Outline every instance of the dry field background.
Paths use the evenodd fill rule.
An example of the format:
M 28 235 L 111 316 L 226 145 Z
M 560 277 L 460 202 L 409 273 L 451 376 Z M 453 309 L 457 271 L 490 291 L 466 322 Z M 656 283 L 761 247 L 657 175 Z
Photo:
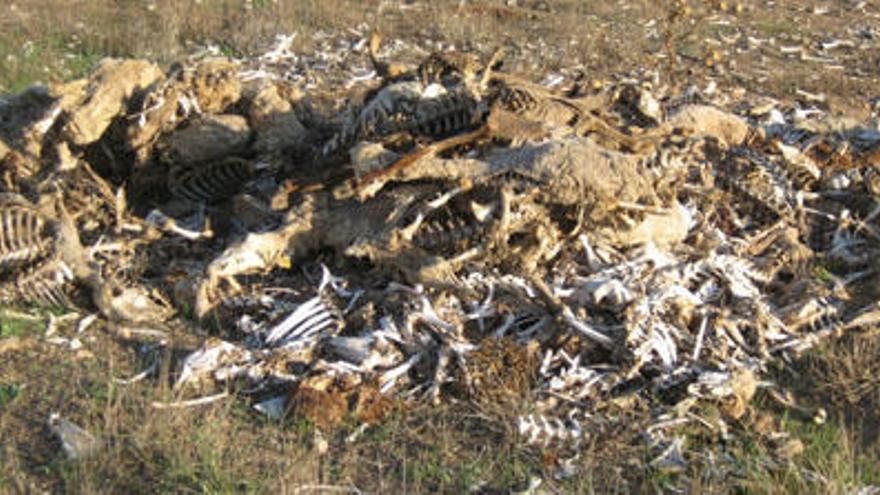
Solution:
M 457 46 L 514 46 L 514 52 L 528 53 L 530 41 L 550 47 L 540 59 L 522 58 L 523 69 L 540 73 L 579 65 L 586 77 L 598 83 L 641 68 L 658 69 L 665 84 L 704 86 L 708 81 L 789 100 L 824 94 L 823 106 L 862 122 L 871 116 L 880 78 L 880 51 L 843 48 L 827 55 L 828 63 L 778 50 L 779 46 L 803 46 L 810 50 L 836 39 L 880 35 L 876 2 L 794 0 L 690 3 L 687 11 L 675 3 L 646 0 L 523 2 L 511 7 L 497 1 L 439 2 L 316 0 L 288 1 L 164 0 L 23 0 L 0 6 L 0 93 L 19 91 L 31 83 L 69 80 L 84 75 L 104 56 L 142 57 L 169 63 L 210 44 L 235 57 L 255 52 L 277 33 L 297 33 L 296 48 L 306 52 L 315 31 L 377 26 L 388 38 L 441 38 Z M 159 383 L 119 386 L 111 378 L 132 375 L 145 367 L 134 346 L 104 338 L 80 353 L 29 340 L 43 331 L 46 312 L 33 319 L 6 312 L 0 324 L 0 493 L 178 493 L 465 492 L 482 485 L 481 493 L 505 493 L 526 488 L 533 475 L 552 480 L 552 453 L 520 448 L 512 432 L 500 430 L 487 418 L 517 411 L 484 411 L 460 404 L 401 411 L 348 444 L 345 440 L 354 424 L 329 437 L 327 453 L 319 454 L 312 425 L 292 417 L 278 424 L 255 415 L 245 404 L 229 402 L 206 408 L 157 413 L 148 405 L 171 396 Z M 777 375 L 805 407 L 826 409 L 829 418 L 823 425 L 759 396 L 754 424 L 739 424 L 728 441 L 706 438 L 706 451 L 730 459 L 735 469 L 720 473 L 696 463 L 685 473 L 667 473 L 647 468 L 647 451 L 634 439 L 642 426 L 635 416 L 628 431 L 608 432 L 587 450 L 580 475 L 543 486 L 560 492 L 817 493 L 878 493 L 861 488 L 880 485 L 880 336 L 860 333 L 832 343 Z M 58 411 L 113 443 L 98 455 L 79 463 L 66 460 L 45 424 L 50 411 Z M 760 433 L 760 421 L 773 421 L 802 442 L 803 450 L 784 463 Z M 735 35 L 778 42 L 750 48 L 724 42 Z

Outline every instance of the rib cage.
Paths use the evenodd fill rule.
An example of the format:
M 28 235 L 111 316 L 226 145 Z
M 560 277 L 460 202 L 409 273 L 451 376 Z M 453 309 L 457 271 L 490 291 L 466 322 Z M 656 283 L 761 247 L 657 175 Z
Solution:
M 793 190 L 791 182 L 779 168 L 774 166 L 765 160 L 758 159 L 750 150 L 740 148 L 731 150 L 724 164 L 722 186 L 731 191 L 744 196 L 773 213 L 782 218 L 791 218 L 794 210 L 787 192 Z
M 377 140 L 395 133 L 406 132 L 421 136 L 438 137 L 455 133 L 471 127 L 480 116 L 476 100 L 465 91 L 456 91 L 431 98 L 427 98 L 410 101 L 403 100 L 389 107 L 379 106 L 377 110 L 364 116 L 358 127 L 358 134 L 348 139 L 361 140 Z
M 558 417 L 535 414 L 526 416 L 519 416 L 518 421 L 518 431 L 523 442 L 527 445 L 545 447 L 554 446 L 558 448 L 565 446 L 578 446 L 584 435 L 583 429 L 579 422 L 573 418 L 562 419 Z
M 76 306 L 68 296 L 75 284 L 75 275 L 69 266 L 60 259 L 54 258 L 20 275 L 13 280 L 0 285 L 0 299 L 5 303 L 26 303 L 39 305 L 72 308 Z
M 439 219 L 428 222 L 422 225 L 413 240 L 417 246 L 427 250 L 434 250 L 447 249 L 453 247 L 463 241 L 473 239 L 480 231 L 480 227 L 459 216 L 452 216 L 445 219 Z
M 534 108 L 537 104 L 537 99 L 529 92 L 521 88 L 517 88 L 505 85 L 501 89 L 499 93 L 498 100 L 506 109 L 518 113 L 525 112 Z
M 413 244 L 425 250 L 447 252 L 456 251 L 463 243 L 472 244 L 478 237 L 485 236 L 487 230 L 491 228 L 496 213 L 494 205 L 497 201 L 498 187 L 486 187 L 482 186 L 458 195 L 451 199 L 448 203 L 437 209 L 430 212 L 412 237 Z
M 327 156 L 335 154 L 359 141 L 379 141 L 396 133 L 409 133 L 413 135 L 427 137 L 445 137 L 469 129 L 482 120 L 485 115 L 485 110 L 471 93 L 464 89 L 459 89 L 431 97 L 424 97 L 421 85 L 413 82 L 403 82 L 388 86 L 381 91 L 324 147 L 323 154 Z
M 330 150 L 325 150 L 325 154 L 340 149 L 346 149 L 350 144 L 380 134 L 376 131 L 401 115 L 411 112 L 422 90 L 417 83 L 405 82 L 393 84 L 382 89 L 359 113 L 351 122 L 347 123 L 335 138 Z
M 32 261 L 46 254 L 52 238 L 52 225 L 33 208 L 24 205 L 14 204 L 0 206 L 0 266 L 7 267 L 13 264 Z
M 195 202 L 214 203 L 227 199 L 239 191 L 245 183 L 253 178 L 254 170 L 250 163 L 241 159 L 229 159 L 224 161 L 201 165 L 196 167 L 180 166 L 173 169 L 169 175 L 168 184 L 169 189 L 173 196 Z
M 544 94 L 536 94 L 536 90 L 504 84 L 499 90 L 497 100 L 504 108 L 528 119 L 552 125 L 574 126 L 582 116 L 582 111 L 573 103 L 567 101 L 548 92 Z
M 402 127 L 398 131 L 406 131 L 413 132 L 419 135 L 431 137 L 440 137 L 456 133 L 472 127 L 482 116 L 476 100 L 466 91 L 455 91 L 438 97 L 419 101 L 416 107 L 410 122 L 404 122 Z
M 18 195 L 11 194 L 0 197 L 0 268 L 6 269 L 0 280 L 0 302 L 8 304 L 26 304 L 72 308 L 76 307 L 70 298 L 76 278 L 70 256 L 76 256 L 72 250 L 71 240 L 65 235 L 77 235 L 65 231 L 62 221 L 56 221 L 47 217 L 26 199 Z

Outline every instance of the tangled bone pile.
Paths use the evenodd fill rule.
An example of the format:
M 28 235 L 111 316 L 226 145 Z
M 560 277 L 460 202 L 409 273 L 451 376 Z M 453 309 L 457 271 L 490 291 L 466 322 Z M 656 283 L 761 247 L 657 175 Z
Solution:
M 768 364 L 807 350 L 828 337 L 874 325 L 878 316 L 874 257 L 878 247 L 877 157 L 880 134 L 866 127 L 832 130 L 820 109 L 762 103 L 741 92 L 677 95 L 635 80 L 623 80 L 597 93 L 571 82 L 554 91 L 503 71 L 500 52 L 483 65 L 474 55 L 439 51 L 413 65 L 384 62 L 378 38 L 355 38 L 348 53 L 368 57 L 375 71 L 351 75 L 350 84 L 327 86 L 284 76 L 305 57 L 291 51 L 288 39 L 261 58 L 191 60 L 165 71 L 145 61 L 105 60 L 89 79 L 47 89 L 35 87 L 0 104 L 4 200 L 0 205 L 0 262 L 5 280 L 0 292 L 6 303 L 60 305 L 98 311 L 107 324 L 158 328 L 160 334 L 195 320 L 213 323 L 212 335 L 181 363 L 175 386 L 182 399 L 225 386 L 269 415 L 303 414 L 328 429 L 348 415 L 370 423 L 406 401 L 460 399 L 482 404 L 514 404 L 530 396 L 529 413 L 515 419 L 524 443 L 577 449 L 589 439 L 595 416 L 612 404 L 636 404 L 650 393 L 656 422 L 649 432 L 666 462 L 680 461 L 681 441 L 669 435 L 701 401 L 717 404 L 727 422 L 743 419 Z

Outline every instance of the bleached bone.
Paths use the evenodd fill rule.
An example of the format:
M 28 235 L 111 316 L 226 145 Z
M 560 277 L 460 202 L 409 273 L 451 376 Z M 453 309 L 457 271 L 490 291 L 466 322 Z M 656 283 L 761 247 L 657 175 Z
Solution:
M 208 340 L 203 347 L 187 356 L 183 363 L 181 373 L 173 388 L 178 389 L 189 383 L 199 381 L 221 369 L 229 363 L 245 363 L 252 360 L 251 352 L 232 343 L 213 338 Z
M 85 458 L 94 454 L 102 448 L 103 444 L 99 439 L 81 427 L 53 412 L 49 415 L 48 425 L 51 430 L 60 440 L 64 451 L 69 460 L 77 460 Z
M 576 317 L 569 307 L 565 306 L 561 315 L 564 321 L 570 326 L 588 338 L 608 348 L 612 348 L 614 341 L 612 339 Z
M 605 305 L 613 307 L 618 307 L 632 301 L 635 296 L 630 292 L 622 281 L 618 279 L 599 276 L 589 278 L 574 292 L 573 297 L 582 303 L 590 303 L 600 307 L 605 301 Z
M 151 403 L 151 407 L 158 409 L 172 409 L 193 407 L 213 403 L 230 396 L 229 392 L 225 391 L 220 393 L 190 400 L 167 403 L 163 402 L 155 401 Z
M 417 320 L 422 321 L 429 324 L 435 328 L 442 330 L 447 333 L 455 331 L 456 326 L 441 319 L 437 314 L 428 298 L 423 296 L 420 300 L 421 306 L 421 311 L 415 313 L 414 316 Z
M 327 267 L 322 262 L 321 266 L 322 274 L 318 287 L 318 294 L 323 293 L 326 287 L 330 287 L 338 296 L 349 300 L 346 308 L 342 310 L 342 314 L 346 314 L 354 308 L 358 300 L 364 295 L 364 291 L 360 289 L 352 291 L 346 288 L 347 282 L 343 277 L 333 275 Z
M 402 357 L 401 353 L 389 342 L 385 338 L 381 330 L 364 336 L 350 337 L 334 337 L 326 341 L 326 346 L 331 352 L 357 367 L 359 372 L 365 373 L 370 372 L 378 368 L 387 368 L 399 362 Z
M 167 216 L 161 211 L 157 209 L 152 209 L 145 219 L 146 222 L 168 232 L 176 234 L 189 240 L 196 240 L 209 238 L 213 238 L 213 232 L 209 229 L 202 231 L 194 231 L 180 226 L 176 220 Z
M 406 362 L 385 372 L 379 377 L 380 391 L 382 393 L 387 393 L 392 388 L 393 388 L 399 378 L 405 374 L 422 359 L 424 353 L 418 353 L 409 358 Z
M 486 298 L 482 301 L 478 303 L 477 302 L 471 303 L 473 309 L 464 316 L 469 320 L 476 320 L 481 331 L 485 330 L 484 319 L 495 315 L 496 311 L 493 306 L 495 291 L 495 283 L 489 283 L 488 290 Z
M 566 421 L 556 417 L 549 417 L 539 414 L 520 416 L 517 420 L 517 426 L 519 434 L 524 437 L 526 444 L 544 447 L 552 445 L 570 445 L 576 447 L 584 435 L 583 429 L 577 420 L 570 418 Z
M 687 462 L 684 457 L 682 451 L 684 444 L 684 436 L 677 436 L 670 442 L 658 456 L 649 463 L 651 467 L 665 471 L 672 471 L 679 472 L 687 468 Z
M 702 348 L 708 323 L 708 318 L 704 315 L 701 319 L 700 327 L 699 328 L 695 345 L 692 352 L 692 361 L 698 362 L 699 358 Z
M 145 379 L 149 376 L 155 373 L 158 369 L 159 363 L 159 359 L 154 359 L 152 364 L 143 371 L 129 378 L 123 379 L 113 378 L 113 382 L 122 385 L 130 385 L 141 381 Z
M 290 345 L 295 345 L 299 342 L 312 338 L 322 331 L 338 325 L 338 320 L 334 314 L 334 309 L 326 305 L 322 296 L 318 295 L 303 303 L 279 324 L 269 330 L 265 338 L 266 345 L 273 347 L 278 347 Z
M 260 402 L 253 405 L 253 409 L 265 415 L 273 420 L 279 420 L 283 418 L 286 410 L 287 402 L 287 398 L 284 396 L 278 396 Z
M 94 313 L 84 317 L 77 323 L 76 332 L 78 334 L 82 334 L 92 326 L 97 320 L 99 315 Z

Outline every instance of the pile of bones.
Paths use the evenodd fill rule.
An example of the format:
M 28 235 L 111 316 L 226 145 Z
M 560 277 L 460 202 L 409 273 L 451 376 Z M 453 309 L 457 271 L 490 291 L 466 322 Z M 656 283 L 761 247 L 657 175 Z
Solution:
M 596 412 L 650 395 L 661 398 L 648 434 L 665 461 L 676 462 L 681 442 L 674 432 L 698 403 L 714 402 L 732 422 L 744 416 L 771 363 L 783 363 L 828 338 L 871 326 L 877 320 L 874 257 L 880 242 L 876 131 L 866 126 L 835 127 L 822 109 L 764 99 L 742 92 L 692 88 L 677 94 L 645 78 L 622 79 L 599 88 L 559 75 L 550 86 L 504 71 L 505 55 L 438 50 L 409 64 L 394 62 L 378 37 L 351 31 L 325 41 L 322 54 L 295 53 L 288 36 L 262 56 L 239 61 L 201 55 L 164 70 L 146 60 L 104 60 L 89 78 L 48 88 L 36 86 L 0 101 L 3 186 L 0 238 L 4 304 L 63 306 L 126 336 L 158 337 L 163 345 L 190 340 L 190 355 L 174 366 L 176 400 L 157 407 L 198 404 L 234 393 L 268 415 L 308 414 L 324 429 L 349 416 L 369 423 L 400 404 L 449 400 L 509 404 L 528 396 L 531 403 L 511 426 L 527 444 L 578 448 L 589 439 Z

